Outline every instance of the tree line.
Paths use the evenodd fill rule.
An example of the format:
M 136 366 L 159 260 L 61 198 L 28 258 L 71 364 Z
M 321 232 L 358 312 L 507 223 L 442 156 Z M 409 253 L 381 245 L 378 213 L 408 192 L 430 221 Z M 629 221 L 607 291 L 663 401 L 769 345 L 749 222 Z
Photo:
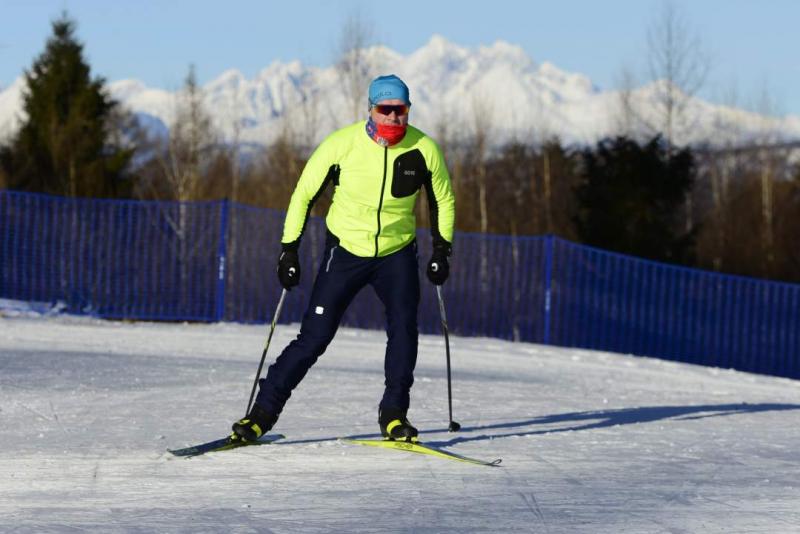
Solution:
M 490 118 L 478 108 L 473 126 L 456 136 L 443 127 L 433 134 L 445 152 L 457 200 L 457 230 L 518 236 L 550 234 L 605 249 L 659 261 L 769 279 L 800 282 L 800 167 L 791 159 L 797 145 L 756 144 L 746 147 L 678 147 L 673 141 L 673 132 L 682 117 L 676 95 L 667 92 L 665 127 L 636 128 L 636 110 L 629 105 L 624 133 L 589 146 L 566 146 L 555 136 L 536 142 L 518 138 L 499 146 L 489 144 Z M 44 50 L 25 74 L 24 117 L 19 131 L 0 149 L 0 187 L 68 196 L 187 201 L 224 198 L 261 207 L 284 209 L 312 147 L 286 125 L 271 145 L 244 149 L 235 139 L 225 142 L 213 126 L 192 66 L 176 103 L 175 117 L 166 136 L 152 135 L 106 93 L 103 78 L 93 77 L 75 33 L 75 22 L 65 14 L 53 22 L 53 31 Z M 353 87 L 353 115 L 359 114 L 364 101 L 357 88 L 366 88 L 370 76 L 360 57 L 344 54 L 341 66 L 344 87 Z M 324 215 L 330 202 L 331 190 L 315 206 L 313 215 Z M 362 50 L 363 40 L 353 28 L 346 34 L 357 41 L 348 50 Z M 427 208 L 421 199 L 417 214 L 423 226 L 428 224 Z

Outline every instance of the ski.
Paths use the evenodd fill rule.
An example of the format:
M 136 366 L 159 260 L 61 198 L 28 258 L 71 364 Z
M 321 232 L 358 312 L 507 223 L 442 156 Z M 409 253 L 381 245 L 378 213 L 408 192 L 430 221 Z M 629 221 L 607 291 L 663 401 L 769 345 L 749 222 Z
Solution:
M 370 439 L 340 438 L 340 440 L 345 442 L 368 446 L 392 449 L 416 453 L 457 461 L 479 465 L 497 467 L 501 463 L 502 459 L 496 459 L 492 461 L 486 461 L 461 455 L 432 445 L 417 441 L 398 441 L 386 439 Z
M 218 452 L 248 446 L 267 445 L 286 437 L 281 434 L 270 434 L 262 436 L 258 441 L 246 441 L 239 439 L 232 439 L 231 436 L 224 438 L 180 449 L 168 449 L 168 451 L 175 456 L 182 457 L 192 457 L 202 455 L 211 452 Z

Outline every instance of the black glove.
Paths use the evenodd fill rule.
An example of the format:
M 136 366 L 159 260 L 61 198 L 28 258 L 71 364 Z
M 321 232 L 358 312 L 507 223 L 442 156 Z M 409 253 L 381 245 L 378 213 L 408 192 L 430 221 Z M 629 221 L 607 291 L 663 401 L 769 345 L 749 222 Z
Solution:
M 435 246 L 427 268 L 427 275 L 430 281 L 435 285 L 443 285 L 449 274 L 449 266 L 448 257 L 450 254 L 451 250 L 449 246 Z
M 296 247 L 288 247 L 283 244 L 283 250 L 279 258 L 277 272 L 280 283 L 282 287 L 288 290 L 298 285 L 300 278 L 300 265 Z

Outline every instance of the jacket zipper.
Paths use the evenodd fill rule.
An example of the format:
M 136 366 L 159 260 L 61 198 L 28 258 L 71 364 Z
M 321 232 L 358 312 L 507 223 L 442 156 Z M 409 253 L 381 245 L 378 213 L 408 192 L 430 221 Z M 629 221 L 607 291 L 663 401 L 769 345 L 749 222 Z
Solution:
M 378 257 L 378 237 L 380 233 L 381 229 L 381 215 L 382 205 L 387 174 L 388 151 L 388 147 L 384 147 L 384 161 L 383 176 L 377 213 L 377 232 L 375 236 L 375 252 L 374 257 Z

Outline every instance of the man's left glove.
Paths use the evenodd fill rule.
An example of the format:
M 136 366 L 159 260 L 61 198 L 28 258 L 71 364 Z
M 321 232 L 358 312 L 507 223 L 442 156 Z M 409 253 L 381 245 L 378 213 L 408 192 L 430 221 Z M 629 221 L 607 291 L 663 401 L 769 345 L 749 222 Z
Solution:
M 438 245 L 440 246 L 435 246 L 427 268 L 427 275 L 430 281 L 435 285 L 443 285 L 449 275 L 449 263 L 448 258 L 451 252 L 451 247 L 446 245 Z
M 283 250 L 279 258 L 277 273 L 281 286 L 287 290 L 289 290 L 299 284 L 300 276 L 300 265 L 296 247 L 288 247 L 284 244 Z

